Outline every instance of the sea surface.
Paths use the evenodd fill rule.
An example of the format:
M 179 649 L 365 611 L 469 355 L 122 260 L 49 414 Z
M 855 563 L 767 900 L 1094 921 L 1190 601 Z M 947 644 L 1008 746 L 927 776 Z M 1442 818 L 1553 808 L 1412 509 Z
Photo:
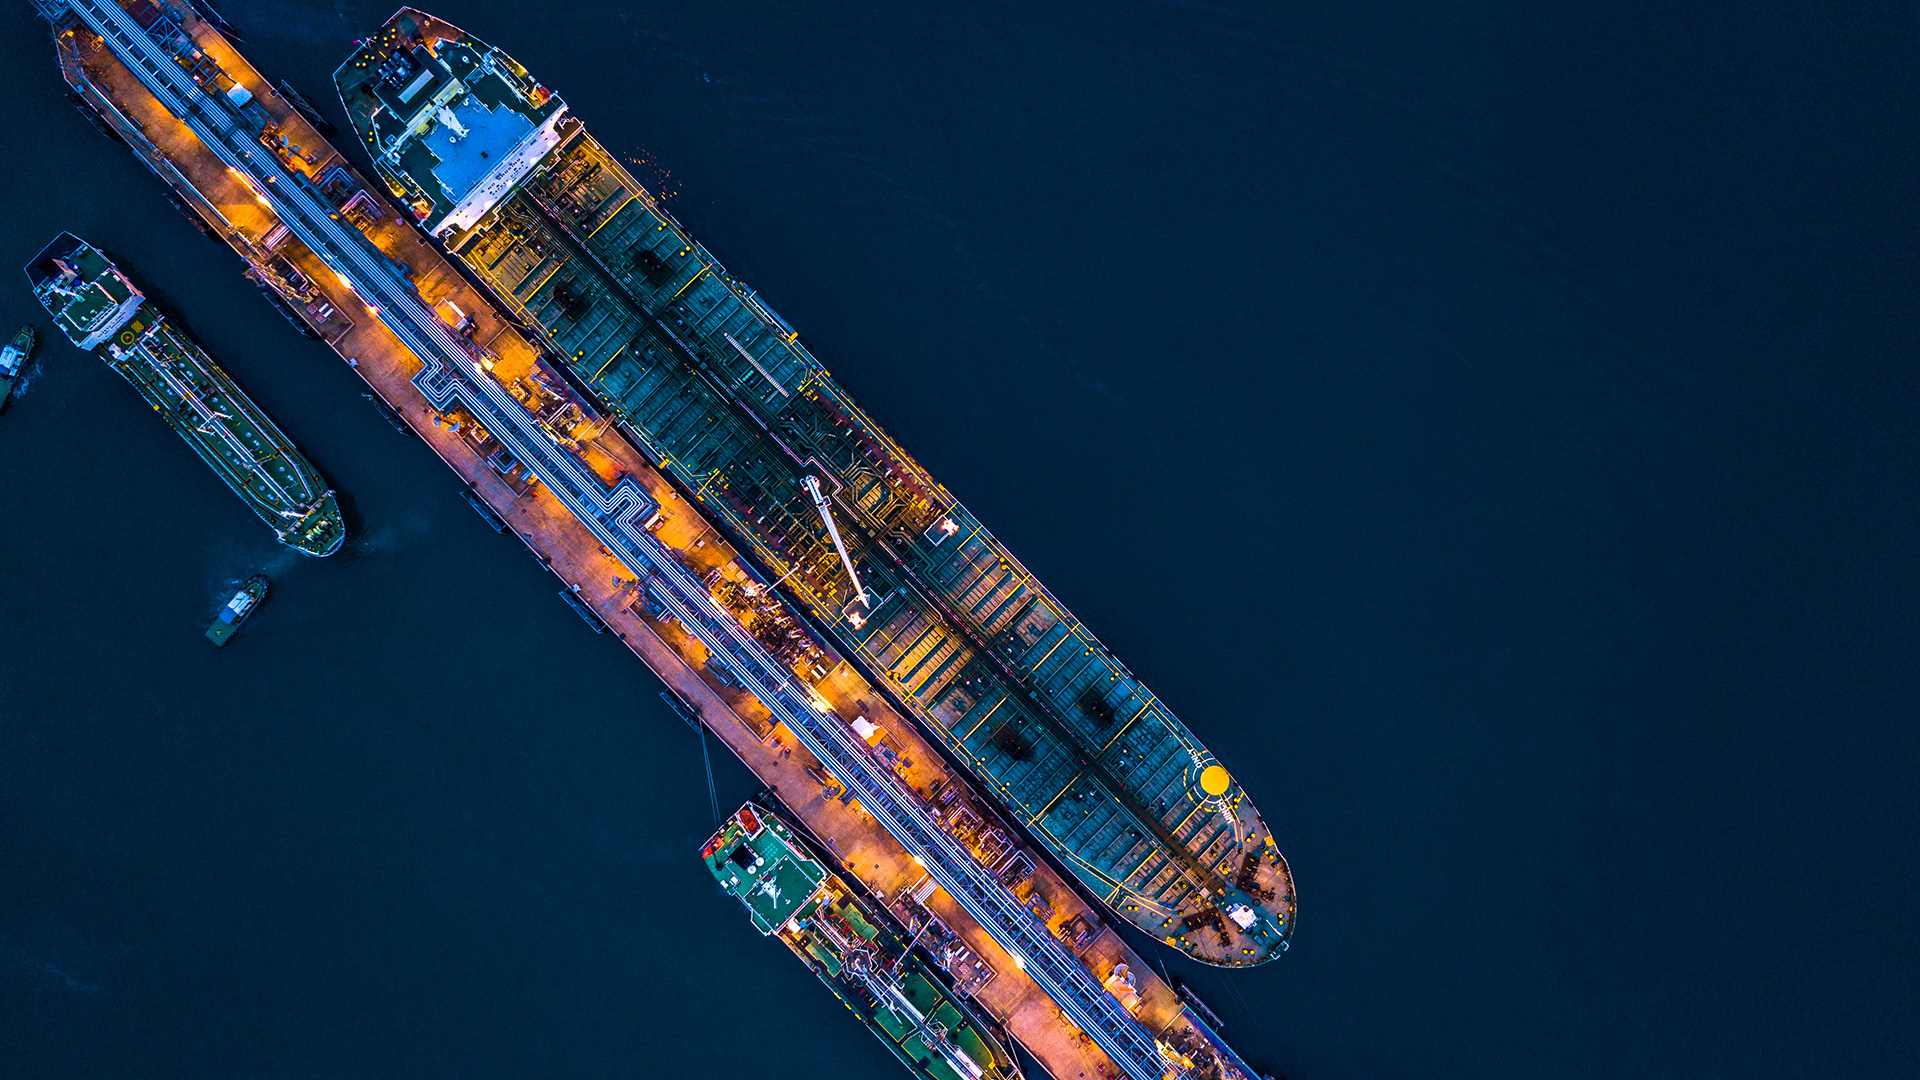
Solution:
M 1210 1002 L 1247 1058 L 1286 1078 L 1911 1077 L 1920 1029 L 1920 938 L 1915 928 L 1919 696 L 1920 16 L 1912 4 L 1358 3 L 441 3 L 436 12 L 511 51 L 663 192 L 690 230 L 802 331 L 845 384 L 1149 681 L 1248 787 L 1294 866 L 1301 908 L 1291 953 L 1257 970 L 1225 975 L 1152 951 Z M 112 250 L 140 274 L 343 492 L 355 538 L 325 562 L 288 554 L 99 361 L 53 343 L 0 423 L 0 1077 L 387 1080 L 692 1076 L 778 1080 L 905 1075 L 804 969 L 716 890 L 697 857 L 712 824 L 699 739 L 661 706 L 652 674 L 557 600 L 555 579 L 461 503 L 453 474 L 377 416 L 350 370 L 271 311 L 227 249 L 196 234 L 141 164 L 67 103 L 44 25 L 17 0 L 2 7 L 0 329 L 45 320 L 15 269 L 63 228 Z M 223 0 L 255 63 L 339 117 L 328 75 L 394 0 Z M 239 578 L 266 570 L 273 597 L 223 652 L 200 633 Z M 752 775 L 715 748 L 723 809 L 757 791 Z

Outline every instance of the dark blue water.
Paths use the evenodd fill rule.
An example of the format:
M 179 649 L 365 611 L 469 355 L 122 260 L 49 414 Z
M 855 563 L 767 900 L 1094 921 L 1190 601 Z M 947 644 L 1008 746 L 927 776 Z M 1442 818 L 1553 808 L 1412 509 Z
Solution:
M 446 4 L 439 13 L 510 49 L 661 186 L 693 231 L 802 330 L 848 386 L 1169 700 L 1255 794 L 1295 867 L 1303 907 L 1291 954 L 1233 977 L 1182 964 L 1247 1056 L 1289 1077 L 1911 1076 L 1916 1045 L 1916 508 L 1919 102 L 1911 5 L 1341 5 L 1322 11 L 1227 4 Z M 65 103 L 44 32 L 16 1 L 0 31 L 7 87 L 0 325 L 39 314 L 12 267 L 69 227 L 134 265 L 350 498 L 359 540 L 325 564 L 289 557 L 97 361 L 54 347 L 0 427 L 0 1076 L 338 1078 L 901 1075 L 876 1042 L 713 888 L 695 856 L 710 824 L 697 741 L 656 703 L 653 677 L 554 598 L 555 581 L 459 502 L 451 473 L 371 411 L 349 371 L 270 312 L 226 250 L 195 235 L 139 164 Z M 362 0 L 227 0 L 258 64 L 334 112 L 327 73 L 391 7 Z M 269 566 L 274 598 L 223 653 L 198 636 L 234 579 Z M 722 800 L 750 795 L 752 777 L 718 761 Z

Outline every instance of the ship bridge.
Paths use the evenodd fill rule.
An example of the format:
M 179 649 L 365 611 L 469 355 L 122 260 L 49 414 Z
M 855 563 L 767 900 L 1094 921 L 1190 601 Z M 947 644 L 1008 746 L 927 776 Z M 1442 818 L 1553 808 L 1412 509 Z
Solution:
M 632 480 L 609 488 L 578 459 L 555 444 L 501 384 L 487 374 L 472 346 L 456 336 L 422 300 L 395 264 L 378 253 L 363 235 L 340 220 L 323 194 L 285 167 L 258 140 L 260 127 L 231 100 L 200 85 L 167 49 L 114 0 L 36 0 L 57 26 L 71 18 L 93 31 L 123 64 L 226 165 L 248 179 L 285 226 L 335 272 L 424 364 L 413 383 L 437 409 L 465 406 L 618 558 L 648 576 L 649 595 L 709 649 L 715 658 L 857 796 L 862 805 L 997 942 L 1074 1023 L 1132 1080 L 1160 1080 L 1181 1073 L 1146 1030 L 1007 888 L 975 860 L 846 722 L 820 705 L 808 688 L 719 606 L 705 586 L 643 527 L 654 507 Z

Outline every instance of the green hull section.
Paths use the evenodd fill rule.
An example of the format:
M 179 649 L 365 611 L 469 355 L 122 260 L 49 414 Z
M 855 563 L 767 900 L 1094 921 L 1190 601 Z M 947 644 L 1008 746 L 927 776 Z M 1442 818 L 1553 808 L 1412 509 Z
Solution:
M 867 904 L 799 844 L 785 824 L 758 805 L 747 804 L 707 843 L 702 856 L 721 887 L 745 905 L 756 928 L 765 936 L 778 936 L 915 1075 L 926 1080 L 1012 1080 L 1020 1075 L 1009 1053 L 985 1023 L 908 947 L 890 919 Z
M 98 250 L 65 233 L 27 267 L 35 294 L 70 341 L 96 354 L 122 376 L 286 545 L 308 556 L 329 556 L 341 548 L 347 532 L 336 499 L 317 471 L 270 420 L 192 338 L 161 314 L 127 276 Z

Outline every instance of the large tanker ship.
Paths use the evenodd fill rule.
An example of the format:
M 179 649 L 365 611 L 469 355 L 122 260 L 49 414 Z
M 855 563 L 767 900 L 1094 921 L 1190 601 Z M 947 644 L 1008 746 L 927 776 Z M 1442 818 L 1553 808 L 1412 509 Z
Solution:
M 334 77 L 355 132 L 380 177 L 425 230 L 501 302 L 782 588 L 1084 885 L 1123 918 L 1201 961 L 1230 967 L 1261 963 L 1286 948 L 1297 913 L 1289 868 L 1241 786 L 1188 729 L 987 530 L 839 388 L 786 322 L 726 271 L 570 113 L 562 100 L 506 54 L 419 10 L 402 8 L 358 48 Z
M 290 441 L 192 338 L 161 314 L 131 280 L 99 250 L 65 232 L 30 262 L 26 271 L 36 297 L 54 317 L 57 327 L 77 346 L 92 351 L 127 380 L 285 545 L 308 556 L 328 556 L 341 549 L 347 531 L 335 498 L 319 474 Z

